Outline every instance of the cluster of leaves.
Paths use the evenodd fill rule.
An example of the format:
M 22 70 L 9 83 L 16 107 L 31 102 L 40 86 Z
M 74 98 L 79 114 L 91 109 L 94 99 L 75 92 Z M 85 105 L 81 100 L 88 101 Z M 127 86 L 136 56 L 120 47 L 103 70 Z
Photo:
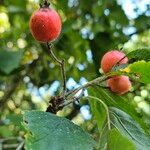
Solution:
M 42 150 L 50 144 L 52 149 L 60 149 L 64 148 L 69 149 L 91 149 L 94 147 L 100 149 L 104 149 L 106 148 L 112 150 L 112 149 L 116 150 L 120 148 L 120 142 L 122 148 L 128 150 L 128 149 L 135 150 L 147 150 L 150 145 L 150 137 L 149 132 L 147 135 L 147 129 L 146 125 L 138 115 L 133 106 L 130 104 L 128 99 L 122 96 L 118 96 L 107 90 L 101 87 L 92 86 L 92 88 L 89 88 L 89 93 L 93 97 L 89 96 L 90 100 L 90 105 L 94 116 L 97 122 L 100 135 L 100 139 L 98 145 L 91 138 L 87 133 L 82 131 L 82 129 L 76 126 L 64 118 L 60 118 L 49 113 L 44 112 L 34 111 L 26 112 L 24 116 L 25 123 L 27 128 L 32 134 L 28 133 L 26 137 L 26 149 L 37 149 L 37 147 Z M 128 65 L 124 70 L 128 70 L 128 76 L 139 74 L 138 81 L 146 84 L 150 82 L 149 78 L 150 74 L 149 69 L 150 71 L 150 57 L 146 57 L 146 55 L 150 55 L 150 49 L 143 49 L 137 50 L 128 54 L 129 61 L 134 58 L 134 63 Z M 39 124 L 39 119 L 40 121 L 42 117 L 42 123 Z M 66 145 L 67 141 L 71 144 Z M 112 71 L 111 75 L 116 73 Z M 65 135 L 65 138 L 62 137 Z M 118 71 L 115 72 L 118 73 Z
M 0 126 L 0 138 L 7 138 L 13 136 L 24 136 L 27 130 L 29 132 L 26 136 L 26 143 L 25 147 L 28 149 L 41 149 L 49 147 L 49 142 L 51 141 L 51 149 L 58 150 L 68 146 L 68 149 L 84 149 L 91 149 L 98 144 L 86 133 L 80 128 L 64 118 L 60 118 L 54 115 L 38 111 L 25 112 L 24 118 L 26 129 L 19 123 L 23 121 L 20 115 L 22 110 L 39 109 L 45 110 L 50 96 L 58 93 L 60 89 L 59 85 L 51 95 L 46 96 L 39 90 L 43 88 L 45 92 L 49 92 L 55 82 L 60 83 L 60 77 L 57 65 L 52 61 L 44 50 L 46 49 L 45 45 L 37 43 L 33 38 L 30 33 L 28 25 L 31 13 L 38 8 L 38 3 L 26 0 L 22 1 L 18 0 L 1 0 L 0 5 L 0 20 L 0 38 L 2 42 L 0 42 L 0 92 L 0 107 L 1 115 Z M 123 32 L 125 28 L 133 27 L 141 33 L 147 30 L 149 23 L 149 19 L 144 13 L 132 20 L 128 19 L 121 6 L 115 1 L 106 0 L 102 2 L 96 0 L 92 1 L 93 7 L 91 7 L 91 2 L 80 1 L 76 0 L 72 2 L 68 0 L 57 1 L 53 0 L 51 6 L 58 10 L 63 19 L 63 30 L 60 39 L 54 43 L 54 50 L 57 56 L 66 60 L 66 64 L 67 80 L 72 79 L 78 84 L 83 77 L 89 80 L 99 76 L 99 62 L 104 53 L 110 49 L 115 49 L 122 46 L 131 39 L 131 35 L 126 34 Z M 94 123 L 95 119 L 98 125 L 99 133 L 92 129 L 91 134 L 97 134 L 96 141 L 100 138 L 99 147 L 104 148 L 108 142 L 108 149 L 121 149 L 120 145 L 124 148 L 131 149 L 149 149 L 149 135 L 145 135 L 145 130 L 148 134 L 149 132 L 140 115 L 135 111 L 135 107 L 131 103 L 126 96 L 120 97 L 113 94 L 107 90 L 99 87 L 93 89 L 89 89 L 89 94 L 103 100 L 109 109 L 112 130 L 108 130 L 107 125 L 107 115 L 102 104 L 95 100 L 89 100 L 93 116 L 91 123 L 96 128 Z M 135 61 L 133 58 L 140 61 L 128 66 L 131 73 L 135 73 L 141 76 L 140 83 L 149 83 L 149 51 L 145 49 L 137 52 L 129 53 L 128 57 L 131 59 L 131 62 Z M 38 105 L 34 95 L 38 95 L 42 100 Z M 147 46 L 147 41 L 144 46 L 142 42 L 142 47 Z M 3 142 L 0 141 L 0 147 L 2 147 Z M 68 86 L 68 90 L 73 87 Z M 56 146 L 53 148 L 53 143 Z M 145 37 L 148 35 L 145 33 Z M 105 13 L 107 10 L 108 14 Z

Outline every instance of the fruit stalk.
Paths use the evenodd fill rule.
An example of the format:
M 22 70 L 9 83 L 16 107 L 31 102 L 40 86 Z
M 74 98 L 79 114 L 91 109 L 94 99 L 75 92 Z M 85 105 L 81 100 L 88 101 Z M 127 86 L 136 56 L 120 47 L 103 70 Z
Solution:
M 49 4 L 48 0 L 44 0 L 44 5 L 48 7 L 49 7 L 50 3 Z
M 48 52 L 54 61 L 55 61 L 60 65 L 62 77 L 63 83 L 63 96 L 65 99 L 66 87 L 66 78 L 65 69 L 64 64 L 65 66 L 65 61 L 63 60 L 59 60 L 55 55 L 52 50 L 52 46 L 50 42 L 49 44 L 47 41 L 47 46 L 49 51 Z

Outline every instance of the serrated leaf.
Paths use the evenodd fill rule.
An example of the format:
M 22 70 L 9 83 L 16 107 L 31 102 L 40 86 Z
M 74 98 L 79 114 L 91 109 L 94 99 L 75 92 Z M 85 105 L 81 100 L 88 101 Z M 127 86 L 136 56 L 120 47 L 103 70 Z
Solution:
M 128 138 L 124 136 L 115 128 L 111 130 L 110 131 L 108 137 L 108 150 L 136 150 L 135 146 Z
M 27 150 L 31 150 L 29 149 L 36 150 L 64 150 L 85 150 L 92 150 L 96 143 L 95 142 L 90 136 L 89 134 L 85 132 L 78 126 L 73 123 L 69 120 L 65 118 L 59 117 L 53 114 L 45 112 L 37 111 L 31 111 L 29 112 L 25 112 L 24 116 L 24 120 L 26 124 L 26 127 L 31 134 L 28 133 L 26 136 L 26 142 L 25 146 Z
M 130 65 L 129 67 L 130 73 L 133 73 L 138 75 L 139 79 L 142 83 L 147 83 L 145 84 L 150 83 L 150 61 L 148 62 L 142 61 L 138 61 L 140 62 L 136 62 Z
M 127 54 L 128 59 L 130 60 L 137 61 L 141 60 L 150 61 L 150 48 L 145 48 L 141 49 L 138 49 L 131 52 Z
M 1 52 L 0 50 L 0 71 L 6 74 L 8 74 L 15 69 L 19 67 L 19 64 L 21 60 L 23 53 L 24 52 L 20 51 L 15 52 L 2 50 Z
M 116 127 L 118 128 L 121 133 L 125 135 L 131 140 L 132 140 L 138 150 L 146 150 L 150 149 L 150 140 L 148 136 L 146 135 L 144 131 L 137 122 L 134 121 L 133 118 L 126 113 L 116 108 L 111 108 L 110 110 L 111 120 L 115 126 Z

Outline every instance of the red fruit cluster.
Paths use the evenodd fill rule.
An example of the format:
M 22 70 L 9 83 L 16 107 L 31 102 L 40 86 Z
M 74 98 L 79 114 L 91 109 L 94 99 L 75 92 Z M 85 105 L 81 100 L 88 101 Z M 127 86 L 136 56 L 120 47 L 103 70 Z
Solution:
M 34 12 L 30 19 L 30 23 L 29 24 L 31 32 L 35 39 L 41 42 L 49 42 L 54 40 L 57 39 L 61 32 L 62 22 L 61 24 L 61 19 L 59 15 L 56 11 L 49 8 L 50 7 L 46 7 L 44 8 L 40 8 L 38 11 Z
M 116 63 L 123 64 L 127 63 L 128 59 L 123 52 L 119 52 L 121 51 L 114 50 L 114 51 L 107 52 L 103 57 L 101 61 L 101 65 L 102 69 L 104 72 L 105 73 L 109 72 Z M 120 95 L 124 94 L 129 91 L 131 87 L 131 83 L 128 77 L 126 76 L 117 76 L 113 77 L 109 79 L 108 79 L 107 83 L 111 90 L 116 93 Z

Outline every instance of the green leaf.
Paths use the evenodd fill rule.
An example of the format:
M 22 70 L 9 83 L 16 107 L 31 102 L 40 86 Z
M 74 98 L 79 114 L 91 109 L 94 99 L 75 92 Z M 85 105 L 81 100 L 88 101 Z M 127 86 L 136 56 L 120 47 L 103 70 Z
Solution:
M 103 126 L 106 119 L 106 112 L 103 105 L 99 102 L 95 100 L 94 101 L 93 99 L 89 101 L 91 108 L 92 113 L 97 121 L 98 128 L 101 133 L 101 130 Z M 88 93 L 90 93 L 90 95 L 97 97 L 96 94 L 92 93 L 92 91 Z
M 134 73 L 138 75 L 140 80 L 142 83 L 147 83 L 145 84 L 150 83 L 150 61 L 148 62 L 142 61 L 138 61 L 140 62 L 136 62 L 132 64 L 129 66 L 130 72 L 130 73 Z
M 145 48 L 141 49 L 138 49 L 131 52 L 127 54 L 128 59 L 131 60 L 137 61 L 140 60 L 150 61 L 150 48 Z
M 53 114 L 45 112 L 37 111 L 32 111 L 28 112 L 25 112 L 24 116 L 24 120 L 27 128 L 30 133 L 27 134 L 26 139 L 26 143 L 25 145 L 26 149 L 39 150 L 63 150 L 61 149 L 68 150 L 92 150 L 96 143 L 90 136 L 89 134 L 85 132 L 78 126 L 72 123 L 72 122 L 65 118 L 59 117 Z
M 150 147 L 150 140 L 148 136 L 146 135 L 144 131 L 137 122 L 134 121 L 133 118 L 126 113 L 116 108 L 111 108 L 110 111 L 111 119 L 114 125 L 118 128 L 121 133 L 125 135 L 131 140 L 132 140 L 138 150 L 148 150 Z
M 108 137 L 108 150 L 136 150 L 135 146 L 128 138 L 124 136 L 115 128 L 111 130 L 110 131 Z
M 6 74 L 8 74 L 15 69 L 19 67 L 19 64 L 21 60 L 23 53 L 24 52 L 20 51 L 15 52 L 2 50 L 1 52 L 0 50 L 0 71 Z
M 117 95 L 114 93 L 108 90 L 101 87 L 97 87 L 95 86 L 94 88 L 90 88 L 89 91 L 95 94 L 93 95 L 96 96 L 105 102 L 105 105 L 106 103 L 108 107 L 110 107 L 108 106 L 113 107 L 111 106 L 116 107 L 124 111 L 133 117 L 142 127 L 145 131 L 147 131 L 147 127 L 146 126 L 144 122 L 143 124 L 143 121 L 139 116 L 131 102 L 131 100 L 128 100 L 125 96 L 121 96 Z M 97 122 L 99 121 L 98 119 Z

